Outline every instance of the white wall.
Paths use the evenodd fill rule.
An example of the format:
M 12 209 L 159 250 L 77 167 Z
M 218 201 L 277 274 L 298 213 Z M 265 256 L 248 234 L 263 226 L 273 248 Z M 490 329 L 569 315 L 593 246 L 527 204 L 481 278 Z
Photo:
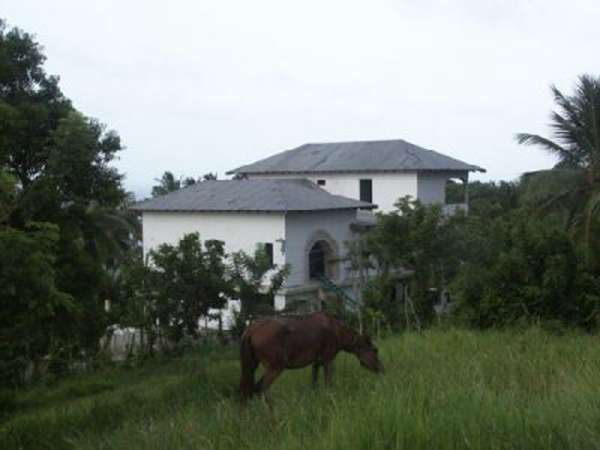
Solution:
M 441 171 L 439 172 L 420 172 L 418 175 L 418 187 L 417 194 L 420 201 L 426 204 L 436 203 L 445 204 L 445 193 L 447 182 L 451 178 L 468 180 L 468 172 L 464 171 Z
M 144 256 L 151 249 L 156 247 L 163 243 L 176 244 L 186 233 L 199 232 L 202 241 L 213 239 L 225 241 L 225 250 L 229 253 L 242 250 L 253 255 L 256 248 L 256 244 L 269 242 L 273 243 L 274 264 L 285 264 L 284 256 L 281 251 L 281 243 L 276 240 L 285 238 L 285 222 L 283 213 L 216 213 L 194 212 L 144 212 L 142 217 L 143 229 L 143 240 Z
M 436 203 L 445 204 L 445 192 L 447 181 L 449 177 L 446 173 L 420 173 L 418 176 L 418 193 L 417 191 L 418 198 L 422 203 L 429 204 Z
M 356 217 L 356 210 L 342 210 L 337 211 L 293 212 L 275 214 L 259 213 L 144 212 L 142 218 L 144 255 L 161 244 L 166 243 L 174 245 L 187 233 L 198 232 L 202 240 L 217 239 L 224 241 L 226 252 L 230 253 L 241 250 L 253 253 L 258 243 L 270 242 L 274 243 L 274 263 L 278 265 L 290 264 L 291 270 L 285 287 L 300 286 L 308 282 L 308 242 L 318 233 L 326 233 L 336 244 L 339 256 L 344 256 L 346 249 L 344 242 L 352 238 L 350 224 Z M 285 306 L 285 296 L 276 295 L 276 306 L 279 310 Z M 340 265 L 338 282 L 347 276 L 346 268 Z M 285 243 L 285 255 L 282 251 L 282 244 L 277 239 L 283 239 Z
M 322 174 L 318 175 L 312 174 L 300 175 L 302 174 L 286 175 L 249 175 L 249 179 L 266 178 L 307 178 L 316 184 L 318 180 L 322 179 L 326 181 L 324 188 L 330 193 L 356 199 L 359 199 L 359 189 L 360 179 L 371 179 L 372 183 L 373 203 L 379 205 L 377 211 L 388 212 L 394 209 L 394 204 L 398 199 L 407 195 L 417 198 L 418 191 L 417 184 L 417 174 L 413 172 L 389 173 L 366 173 L 336 174 Z

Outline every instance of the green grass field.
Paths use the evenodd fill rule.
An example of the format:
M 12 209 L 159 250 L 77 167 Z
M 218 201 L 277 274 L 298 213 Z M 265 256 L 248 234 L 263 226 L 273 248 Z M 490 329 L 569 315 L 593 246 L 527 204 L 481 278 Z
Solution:
M 387 372 L 382 378 L 364 371 L 351 356 L 337 357 L 333 388 L 311 388 L 309 369 L 285 372 L 271 390 L 272 411 L 259 399 L 241 411 L 237 401 L 238 365 L 236 348 L 209 347 L 170 361 L 153 362 L 136 369 L 119 368 L 69 379 L 49 387 L 37 386 L 18 394 L 18 412 L 0 423 L 0 449 L 341 449 L 532 449 L 600 449 L 600 337 L 579 335 L 553 336 L 536 329 L 520 332 L 431 331 L 389 338 L 379 344 Z

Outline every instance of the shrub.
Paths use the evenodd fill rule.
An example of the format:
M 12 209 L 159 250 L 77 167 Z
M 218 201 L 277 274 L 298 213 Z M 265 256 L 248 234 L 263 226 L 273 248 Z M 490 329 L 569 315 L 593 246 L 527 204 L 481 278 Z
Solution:
M 584 270 L 575 246 L 566 232 L 547 221 L 535 219 L 520 213 L 499 219 L 499 226 L 495 227 L 496 233 L 488 235 L 489 247 L 495 247 L 498 252 L 481 259 L 471 259 L 462 266 L 450 289 L 457 302 L 456 313 L 469 324 L 478 327 L 503 326 L 523 320 L 529 323 L 548 321 L 559 321 L 566 325 L 582 326 L 589 329 L 595 328 L 597 319 L 596 312 L 600 304 L 596 291 L 597 280 Z
M 17 408 L 17 399 L 16 394 L 14 390 L 10 389 L 2 388 L 4 389 L 0 389 L 0 417 L 12 414 Z

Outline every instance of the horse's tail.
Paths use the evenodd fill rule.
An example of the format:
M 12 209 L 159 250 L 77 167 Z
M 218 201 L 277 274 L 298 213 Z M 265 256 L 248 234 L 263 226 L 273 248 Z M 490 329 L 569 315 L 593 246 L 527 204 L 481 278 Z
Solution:
M 255 391 L 255 371 L 258 366 L 258 362 L 254 354 L 251 342 L 251 339 L 248 333 L 244 333 L 241 338 L 240 349 L 241 378 L 240 381 L 240 395 L 242 402 L 248 399 Z

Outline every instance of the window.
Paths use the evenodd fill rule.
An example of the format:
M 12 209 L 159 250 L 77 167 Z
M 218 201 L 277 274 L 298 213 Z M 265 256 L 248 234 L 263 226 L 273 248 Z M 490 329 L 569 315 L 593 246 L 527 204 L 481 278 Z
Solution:
M 325 186 L 326 184 L 326 180 L 324 179 L 318 179 L 317 182 L 318 185 L 321 186 Z
M 269 260 L 270 265 L 273 265 L 274 260 L 273 253 L 273 243 L 265 243 L 264 246 L 265 251 L 268 257 L 268 262 Z
M 360 200 L 366 202 L 372 203 L 372 180 L 370 179 L 361 179 L 360 182 Z

